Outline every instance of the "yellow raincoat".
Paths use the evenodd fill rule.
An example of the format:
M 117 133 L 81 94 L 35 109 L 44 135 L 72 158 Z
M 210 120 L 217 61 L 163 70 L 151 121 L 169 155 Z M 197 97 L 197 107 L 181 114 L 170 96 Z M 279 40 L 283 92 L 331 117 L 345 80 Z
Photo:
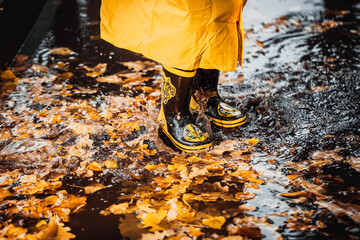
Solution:
M 165 65 L 185 70 L 191 70 L 199 68 L 208 69 L 217 69 L 223 71 L 232 71 L 236 70 L 238 60 L 242 65 L 243 51 L 243 41 L 242 10 L 247 0 L 102 0 L 101 13 L 101 38 L 118 47 L 140 53 L 147 57 Z

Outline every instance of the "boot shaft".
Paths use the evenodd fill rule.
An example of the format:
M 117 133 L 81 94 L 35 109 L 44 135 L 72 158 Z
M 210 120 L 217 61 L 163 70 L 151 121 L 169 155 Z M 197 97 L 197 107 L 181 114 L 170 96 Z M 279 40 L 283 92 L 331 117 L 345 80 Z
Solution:
M 186 77 L 178 75 L 168 71 L 164 68 L 162 81 L 161 92 L 161 99 L 164 110 L 165 116 L 186 115 L 190 115 L 189 109 L 189 105 L 190 101 L 191 91 L 193 84 L 194 77 Z M 192 74 L 184 74 L 188 76 L 193 75 Z M 195 76 L 195 70 L 193 74 Z

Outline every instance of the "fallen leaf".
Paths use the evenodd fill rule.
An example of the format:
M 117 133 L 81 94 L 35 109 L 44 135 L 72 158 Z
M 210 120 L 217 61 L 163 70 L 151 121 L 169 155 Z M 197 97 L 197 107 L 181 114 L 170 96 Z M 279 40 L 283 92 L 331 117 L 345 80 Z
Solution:
M 263 48 L 264 46 L 264 44 L 257 40 L 256 41 L 256 45 L 257 45 Z
M 67 80 L 71 79 L 73 75 L 74 74 L 70 72 L 67 72 L 63 73 L 57 76 L 57 78 L 64 81 Z
M 129 203 L 119 203 L 121 204 L 116 204 L 112 205 L 105 210 L 102 210 L 100 213 L 105 216 L 110 214 L 111 213 L 117 215 L 123 214 L 126 213 L 129 207 Z
M 73 51 L 70 49 L 66 47 L 61 47 L 53 49 L 50 50 L 52 54 L 57 55 L 66 56 L 70 55 Z
M 107 63 L 100 63 L 96 65 L 92 70 L 92 72 L 90 72 L 86 73 L 86 76 L 95 78 L 96 77 L 97 77 L 105 72 L 107 68 Z
M 43 226 L 43 229 L 38 233 L 34 235 L 40 240 L 51 240 L 49 239 L 56 240 L 66 240 L 75 238 L 75 235 L 69 232 L 71 228 L 67 227 L 64 227 L 64 224 L 60 222 L 60 221 L 59 217 L 55 216 L 50 218 L 50 223 L 45 226 Z
M 105 188 L 107 187 L 102 184 L 98 183 L 93 183 L 95 184 L 92 184 L 83 188 L 85 189 L 85 194 L 90 194 Z
M 112 159 L 113 160 L 105 160 L 103 163 L 103 165 L 107 168 L 117 168 L 119 167 L 116 161 Z
M 6 71 L 2 71 L 0 75 L 1 80 L 6 81 L 11 81 L 16 79 L 16 77 L 13 72 L 9 70 L 4 70 Z
M 117 76 L 115 75 L 111 75 L 109 76 L 97 77 L 96 80 L 97 82 L 104 83 L 123 84 L 123 80 Z
M 11 196 L 12 195 L 9 190 L 4 188 L 0 188 L 0 202 L 2 202 L 7 196 Z
M 91 164 L 87 166 L 87 169 L 94 171 L 102 171 L 102 169 L 99 163 L 98 163 L 94 161 L 95 162 L 91 162 Z
M 226 219 L 224 217 L 220 216 L 221 217 L 212 217 L 205 219 L 202 220 L 202 223 L 207 226 L 215 229 L 221 229 L 222 225 L 226 222 Z
M 156 211 L 156 213 L 148 212 L 149 213 L 144 213 L 142 219 L 143 220 L 142 223 L 145 227 L 151 227 L 150 231 L 159 231 L 164 230 L 163 228 L 159 226 L 160 222 L 167 216 L 167 211 L 163 210 L 158 210 L 160 211 Z

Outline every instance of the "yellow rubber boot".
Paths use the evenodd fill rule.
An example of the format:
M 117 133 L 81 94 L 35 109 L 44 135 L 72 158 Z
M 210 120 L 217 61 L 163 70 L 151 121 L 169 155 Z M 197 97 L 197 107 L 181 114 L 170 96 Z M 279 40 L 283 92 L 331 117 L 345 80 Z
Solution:
M 199 111 L 201 107 L 199 103 L 201 99 L 205 99 L 204 107 L 205 115 L 210 118 L 215 125 L 226 128 L 231 128 L 241 126 L 247 122 L 246 116 L 244 112 L 227 104 L 219 95 L 218 91 L 219 71 L 214 69 L 206 70 L 208 69 L 198 69 L 196 75 L 194 79 L 194 88 L 190 103 L 190 108 L 194 111 Z
M 203 131 L 197 126 L 195 124 L 190 113 L 189 109 L 191 89 L 196 71 L 184 71 L 168 67 L 164 67 L 161 90 L 161 108 L 158 119 L 159 120 L 161 129 L 174 145 L 177 148 L 186 152 L 191 152 L 205 149 L 212 146 L 212 141 L 208 133 Z

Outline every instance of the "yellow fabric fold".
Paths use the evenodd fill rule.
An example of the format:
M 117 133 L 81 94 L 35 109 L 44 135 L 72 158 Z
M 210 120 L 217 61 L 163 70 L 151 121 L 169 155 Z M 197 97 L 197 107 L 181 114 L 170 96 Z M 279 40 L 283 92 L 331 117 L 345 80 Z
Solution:
M 116 46 L 140 53 L 147 57 L 165 65 L 184 70 L 190 70 L 199 68 L 208 69 L 217 69 L 223 71 L 235 71 L 239 60 L 242 66 L 243 52 L 243 41 L 242 10 L 246 0 L 146 0 L 102 0 L 101 13 L 101 37 Z

